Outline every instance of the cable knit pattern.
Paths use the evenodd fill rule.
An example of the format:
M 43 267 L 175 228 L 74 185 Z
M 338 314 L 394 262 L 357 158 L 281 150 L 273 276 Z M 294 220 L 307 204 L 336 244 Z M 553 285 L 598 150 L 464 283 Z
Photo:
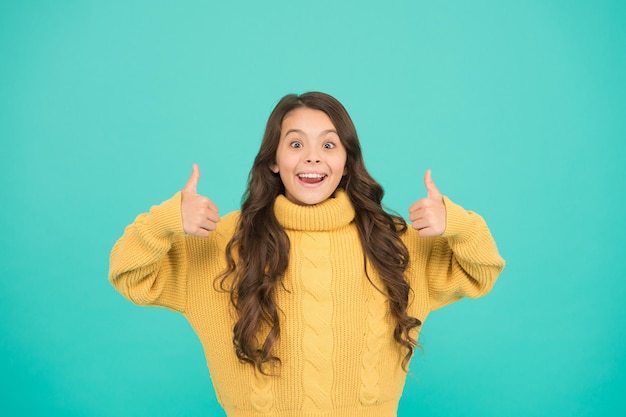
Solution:
M 271 389 L 271 380 L 269 376 L 257 373 L 251 383 L 252 387 L 251 400 L 252 407 L 257 411 L 261 413 L 268 413 L 271 409 L 273 402 L 273 397 Z
M 260 376 L 253 367 L 238 360 L 233 347 L 233 327 L 237 318 L 227 293 L 216 291 L 213 281 L 226 268 L 225 249 L 237 226 L 239 211 L 224 215 L 208 239 L 186 236 L 182 229 L 179 194 L 138 217 L 125 231 L 114 247 L 110 259 L 110 281 L 120 293 L 137 304 L 163 306 L 184 314 L 201 341 L 219 402 L 230 417 L 395 417 L 406 376 L 401 367 L 402 351 L 393 339 L 394 323 L 390 316 L 387 299 L 368 282 L 363 269 L 363 253 L 354 221 L 355 211 L 346 193 L 339 189 L 333 197 L 315 206 L 299 206 L 280 196 L 275 200 L 274 213 L 290 239 L 290 261 L 281 286 L 277 287 L 276 302 L 281 314 L 281 333 L 274 349 L 282 364 L 278 375 Z M 480 216 L 466 211 L 445 198 L 448 228 L 442 237 L 421 239 L 411 227 L 401 237 L 411 254 L 407 277 L 413 291 L 408 313 L 424 322 L 431 311 L 466 296 L 477 297 L 487 294 L 504 265 L 486 225 Z M 382 288 L 377 272 L 368 265 L 371 280 Z
M 380 392 L 380 377 L 378 369 L 381 353 L 384 343 L 385 336 L 389 335 L 389 329 L 385 322 L 385 317 L 389 311 L 387 297 L 375 288 L 371 286 L 368 296 L 367 303 L 367 331 L 365 337 L 365 346 L 361 361 L 362 366 L 361 371 L 361 381 L 360 400 L 363 405 L 370 405 L 374 404 L 378 401 Z M 382 283 L 376 282 L 377 287 L 382 289 Z M 373 271 L 372 265 L 368 263 L 368 270 Z
M 328 253 L 330 249 L 329 240 L 327 234 L 309 233 L 301 236 L 300 247 L 300 254 L 302 258 L 302 271 L 304 292 L 302 298 L 302 312 L 304 320 L 303 345 L 304 361 L 303 378 L 305 399 L 304 408 L 311 408 L 328 409 L 331 405 L 330 392 L 333 381 L 332 353 L 333 349 L 333 336 L 331 324 L 333 309 L 333 302 L 330 290 L 332 276 L 332 272 Z

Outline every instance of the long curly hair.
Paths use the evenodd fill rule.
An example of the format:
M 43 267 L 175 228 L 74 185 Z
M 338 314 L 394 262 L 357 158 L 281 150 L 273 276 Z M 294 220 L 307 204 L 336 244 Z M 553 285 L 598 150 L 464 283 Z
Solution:
M 364 265 L 367 278 L 374 286 L 367 269 L 367 260 L 375 268 L 384 286 L 380 291 L 387 296 L 391 313 L 395 320 L 394 339 L 407 351 L 401 363 L 405 372 L 417 342 L 411 335 L 411 330 L 421 325 L 419 320 L 406 314 L 411 289 L 404 276 L 409 260 L 408 250 L 399 237 L 407 228 L 406 222 L 399 216 L 387 213 L 382 207 L 383 189 L 366 170 L 355 126 L 343 105 L 332 96 L 319 92 L 309 92 L 298 96 L 291 94 L 281 98 L 269 117 L 261 145 L 250 172 L 236 231 L 226 247 L 227 271 L 218 279 L 220 288 L 229 293 L 238 317 L 234 328 L 233 343 L 238 360 L 250 364 L 262 373 L 267 374 L 267 366 L 280 365 L 280 359 L 271 352 L 280 335 L 280 320 L 274 296 L 289 262 L 290 240 L 274 215 L 274 200 L 286 191 L 280 177 L 269 169 L 274 164 L 284 117 L 292 110 L 304 107 L 325 112 L 330 118 L 347 153 L 346 172 L 338 187 L 344 189 L 355 209 L 355 221 L 364 255 Z

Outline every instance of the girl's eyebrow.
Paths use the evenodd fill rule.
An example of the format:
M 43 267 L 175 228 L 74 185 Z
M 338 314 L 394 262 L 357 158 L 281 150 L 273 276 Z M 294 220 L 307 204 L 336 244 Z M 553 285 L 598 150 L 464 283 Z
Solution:
M 285 134 L 285 136 L 289 135 L 291 133 L 296 133 L 300 134 L 305 135 L 305 132 L 299 129 L 289 129 Z M 322 131 L 320 136 L 330 133 L 334 133 L 338 135 L 337 131 L 334 129 L 329 129 Z

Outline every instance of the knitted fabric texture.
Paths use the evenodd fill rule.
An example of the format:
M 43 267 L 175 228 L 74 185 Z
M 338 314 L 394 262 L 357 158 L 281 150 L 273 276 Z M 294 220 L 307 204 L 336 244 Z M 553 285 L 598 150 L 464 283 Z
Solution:
M 406 376 L 400 365 L 405 353 L 393 338 L 394 321 L 390 314 L 387 299 L 368 280 L 365 274 L 363 253 L 354 220 L 355 212 L 346 193 L 338 189 L 334 197 L 314 206 L 298 206 L 279 195 L 275 203 L 274 213 L 290 239 L 290 262 L 275 299 L 280 310 L 281 335 L 273 350 L 281 360 L 281 368 L 277 376 L 265 376 L 237 360 L 232 342 L 235 314 L 228 294 L 215 289 L 214 280 L 225 268 L 225 247 L 235 231 L 239 211 L 224 216 L 207 239 L 183 234 L 180 208 L 180 193 L 136 218 L 113 247 L 110 262 L 110 281 L 120 293 L 136 304 L 162 306 L 184 314 L 201 341 L 218 400 L 229 417 L 276 416 L 280 417 L 311 416 L 319 417 L 344 416 L 395 417 Z M 401 236 L 410 253 L 410 263 L 406 276 L 413 290 L 408 313 L 424 322 L 429 312 L 464 297 L 480 297 L 490 290 L 504 265 L 489 231 L 481 217 L 465 210 L 444 197 L 447 211 L 447 229 L 442 237 L 420 238 L 411 227 Z M 367 267 L 373 282 L 378 288 L 384 288 L 373 268 Z

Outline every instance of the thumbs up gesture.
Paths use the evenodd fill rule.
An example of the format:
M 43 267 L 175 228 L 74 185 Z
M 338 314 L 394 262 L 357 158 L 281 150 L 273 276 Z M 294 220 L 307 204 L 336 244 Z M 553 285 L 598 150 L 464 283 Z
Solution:
M 431 170 L 427 170 L 424 177 L 424 182 L 427 192 L 427 197 L 418 200 L 409 207 L 409 219 L 412 223 L 412 227 L 418 231 L 419 236 L 423 237 L 436 236 L 442 235 L 446 228 L 446 208 L 441 194 L 433 182 Z
M 200 175 L 200 171 L 198 165 L 194 163 L 191 175 L 187 183 L 181 191 L 181 211 L 184 233 L 199 237 L 208 237 L 210 232 L 216 229 L 216 224 L 219 220 L 218 208 L 212 201 L 205 197 L 197 194 L 197 186 Z

